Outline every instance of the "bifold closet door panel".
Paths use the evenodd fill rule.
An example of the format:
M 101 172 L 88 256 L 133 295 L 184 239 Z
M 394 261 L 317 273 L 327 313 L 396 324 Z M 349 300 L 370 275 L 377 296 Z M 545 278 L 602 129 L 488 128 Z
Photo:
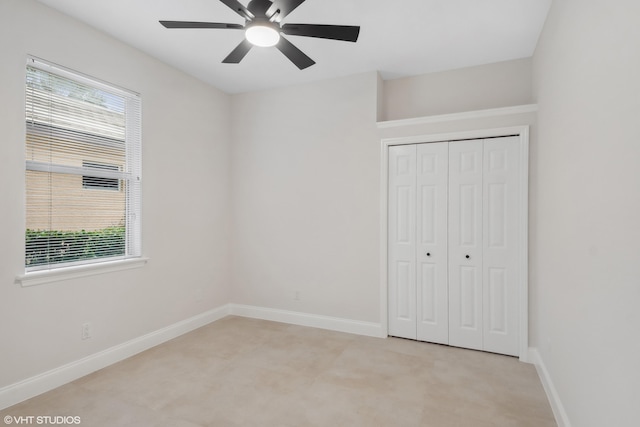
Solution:
M 483 140 L 449 142 L 449 301 L 449 345 L 483 350 L 483 294 L 482 277 L 483 257 L 482 230 L 483 186 Z
M 522 220 L 519 216 L 520 147 L 517 137 L 488 139 L 484 141 L 483 214 L 483 275 L 484 293 L 483 297 L 484 317 L 483 325 L 484 329 L 484 350 L 511 355 L 518 355 L 519 350 L 518 331 L 518 299 L 519 267 L 519 229 Z
M 417 340 L 444 344 L 448 344 L 448 332 L 447 237 L 447 217 L 448 143 L 437 143 L 421 144 L 417 146 L 417 216 L 416 225 L 417 245 L 416 294 L 417 312 Z
M 416 145 L 411 145 L 389 147 L 389 173 L 388 250 L 388 297 L 389 335 L 407 338 L 416 339 L 416 203 Z

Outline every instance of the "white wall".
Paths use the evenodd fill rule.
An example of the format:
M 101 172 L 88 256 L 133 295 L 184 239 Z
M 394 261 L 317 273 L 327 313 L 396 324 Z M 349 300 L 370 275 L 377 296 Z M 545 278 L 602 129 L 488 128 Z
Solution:
M 376 134 L 378 76 L 374 72 L 317 83 L 232 96 L 232 129 L 233 135 L 232 162 L 233 235 L 233 303 L 318 314 L 362 321 L 379 322 L 379 141 Z M 300 301 L 294 301 L 295 291 L 300 292 Z
M 634 0 L 555 0 L 533 62 L 534 90 L 530 87 L 531 61 L 527 59 L 381 83 L 375 72 L 318 83 L 229 97 L 33 0 L 0 0 L 0 183 L 0 388 L 229 302 L 374 322 L 379 319 L 379 139 L 375 119 L 389 120 L 539 102 L 539 124 L 532 129 L 530 249 L 531 335 L 573 426 L 631 426 L 640 418 L 639 315 L 640 193 L 640 127 L 640 55 L 640 5 Z M 27 288 L 12 283 L 23 270 L 24 186 L 24 65 L 29 53 L 141 93 L 143 97 L 144 205 L 143 232 L 144 252 L 152 261 L 142 269 Z M 386 132 L 383 136 L 446 132 L 489 126 L 536 123 L 531 114 L 493 123 L 471 121 Z M 80 341 L 80 323 L 94 323 L 94 339 Z
M 522 59 L 454 70 L 385 81 L 382 120 L 392 120 L 469 111 L 528 104 L 532 102 L 531 85 L 531 58 Z
M 228 243 L 229 161 L 229 100 L 228 96 L 72 19 L 51 10 L 32 0 L 1 0 L 0 8 L 0 171 L 0 388 L 156 330 L 227 303 L 229 299 Z M 14 283 L 15 276 L 24 272 L 24 88 L 26 54 L 31 54 L 140 93 L 143 101 L 143 253 L 152 259 L 144 268 L 24 288 Z M 94 337 L 85 341 L 80 340 L 81 322 L 92 321 Z
M 535 281 L 540 294 L 538 324 L 540 334 L 539 351 L 571 424 L 578 427 L 637 426 L 640 419 L 640 261 L 640 78 L 640 3 L 635 0 L 555 0 L 534 57 L 535 92 L 539 106 L 539 172 L 535 177 L 539 189 L 536 210 L 538 230 L 532 243 L 537 261 Z

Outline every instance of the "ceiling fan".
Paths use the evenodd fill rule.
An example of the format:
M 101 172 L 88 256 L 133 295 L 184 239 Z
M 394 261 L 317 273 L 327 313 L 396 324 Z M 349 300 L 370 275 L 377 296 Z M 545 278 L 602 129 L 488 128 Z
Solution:
M 360 31 L 360 26 L 301 24 L 280 24 L 283 19 L 306 0 L 251 0 L 246 7 L 237 0 L 219 0 L 246 20 L 244 25 L 239 24 L 204 22 L 176 21 L 158 21 L 165 27 L 169 29 L 232 29 L 245 31 L 245 39 L 221 62 L 237 64 L 244 58 L 253 46 L 268 47 L 274 46 L 280 51 L 301 70 L 316 64 L 313 60 L 280 34 L 329 39 L 356 42 Z

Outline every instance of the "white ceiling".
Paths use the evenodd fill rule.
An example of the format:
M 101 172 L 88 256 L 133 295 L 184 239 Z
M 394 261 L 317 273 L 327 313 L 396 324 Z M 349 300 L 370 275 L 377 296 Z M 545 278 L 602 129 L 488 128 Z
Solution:
M 244 24 L 243 19 L 218 0 L 39 0 L 40 2 L 78 19 L 228 93 L 241 93 L 313 81 L 376 70 L 386 79 L 417 75 L 532 56 L 552 0 L 308 0 L 286 17 L 283 23 L 299 23 L 353 25 L 361 26 L 360 38 L 356 43 L 291 36 L 285 36 L 315 61 L 315 65 L 303 71 L 299 70 L 275 48 L 253 48 L 239 65 L 220 63 L 244 37 L 243 31 L 208 29 L 166 29 L 159 24 L 158 20 L 176 20 L 218 22 Z M 245 6 L 249 0 L 240 0 Z

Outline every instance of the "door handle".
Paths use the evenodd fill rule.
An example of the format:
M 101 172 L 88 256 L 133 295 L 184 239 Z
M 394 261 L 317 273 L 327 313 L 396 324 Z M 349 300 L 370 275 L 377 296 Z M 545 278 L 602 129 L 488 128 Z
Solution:
M 470 255 L 466 255 L 465 257 L 466 259 L 470 259 Z
M 429 252 L 427 252 L 426 255 L 427 257 L 431 257 L 431 253 Z

